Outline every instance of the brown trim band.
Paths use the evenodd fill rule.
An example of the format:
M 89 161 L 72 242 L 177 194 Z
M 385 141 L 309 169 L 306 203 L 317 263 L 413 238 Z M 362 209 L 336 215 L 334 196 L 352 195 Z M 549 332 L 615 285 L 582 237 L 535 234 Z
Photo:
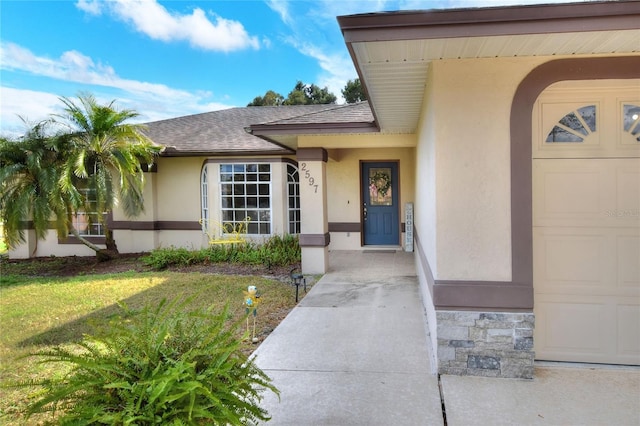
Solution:
M 108 224 L 111 230 L 126 230 L 145 231 L 168 230 L 189 231 L 202 230 L 202 226 L 199 222 L 191 221 L 118 221 L 114 221 Z
M 258 151 L 252 150 L 243 152 L 239 150 L 219 151 L 178 151 L 177 149 L 170 147 L 166 148 L 160 155 L 162 157 L 196 157 L 219 156 L 250 156 L 269 155 L 273 156 L 282 155 L 290 155 L 296 153 L 292 150 L 278 145 L 280 149 L 267 151 Z
M 436 310 L 444 310 L 523 311 L 530 312 L 533 308 L 533 286 L 518 285 L 508 281 L 504 282 L 498 281 L 475 281 L 435 280 L 428 261 L 422 247 L 418 234 L 414 229 L 414 237 L 419 261 L 424 271 L 428 286 L 432 296 L 434 305 Z
M 296 153 L 297 161 L 319 161 L 328 162 L 328 155 L 327 151 L 323 148 L 299 148 Z
M 257 163 L 287 163 L 295 165 L 298 163 L 296 161 L 290 158 L 262 158 L 258 157 L 254 158 L 249 158 L 245 157 L 243 158 L 231 157 L 228 158 L 209 158 L 204 161 L 204 164 L 208 164 L 212 163 L 217 164 L 221 164 L 235 162 L 248 163 L 252 162 Z
M 76 236 L 70 236 L 66 238 L 58 238 L 58 244 L 61 245 L 71 244 L 76 245 L 84 245 Z M 82 237 L 91 243 L 104 245 L 106 243 L 106 238 L 103 236 L 84 236 Z
M 361 224 L 358 222 L 328 222 L 328 228 L 329 232 L 361 232 Z
M 251 125 L 251 133 L 257 136 L 282 135 L 319 134 L 361 133 L 379 132 L 379 129 L 374 122 L 345 122 L 343 123 L 316 123 L 294 124 L 273 124 Z
M 299 234 L 299 245 L 302 247 L 327 247 L 330 243 L 330 233 L 328 232 L 324 234 Z

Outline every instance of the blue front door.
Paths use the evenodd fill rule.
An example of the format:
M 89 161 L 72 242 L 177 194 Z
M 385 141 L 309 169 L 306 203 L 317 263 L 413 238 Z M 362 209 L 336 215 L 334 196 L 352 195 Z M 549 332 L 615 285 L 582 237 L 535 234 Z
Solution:
M 398 178 L 398 162 L 361 162 L 362 197 L 363 201 L 362 209 L 363 231 L 363 245 L 398 245 L 400 241 Z

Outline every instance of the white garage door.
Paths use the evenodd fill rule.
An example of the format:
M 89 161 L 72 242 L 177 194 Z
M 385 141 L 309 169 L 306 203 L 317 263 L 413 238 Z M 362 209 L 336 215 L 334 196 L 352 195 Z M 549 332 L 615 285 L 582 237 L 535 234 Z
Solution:
M 537 359 L 548 360 L 621 364 L 640 364 L 640 80 L 627 81 L 563 82 L 550 87 L 539 98 L 533 113 L 533 233 L 534 255 L 534 311 L 536 319 L 534 342 Z

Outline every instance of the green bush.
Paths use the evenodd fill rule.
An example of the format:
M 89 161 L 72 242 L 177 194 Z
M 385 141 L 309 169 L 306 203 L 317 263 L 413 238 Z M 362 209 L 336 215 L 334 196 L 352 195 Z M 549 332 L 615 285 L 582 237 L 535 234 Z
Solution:
M 243 320 L 229 324 L 229 310 L 216 314 L 203 310 L 187 312 L 185 302 L 168 304 L 163 301 L 156 309 L 146 307 L 138 313 L 128 313 L 113 324 L 113 331 L 104 337 L 87 337 L 76 350 L 58 347 L 33 354 L 44 363 L 69 363 L 72 368 L 69 374 L 62 378 L 22 384 L 22 386 L 40 385 L 44 387 L 44 396 L 30 405 L 28 415 L 43 412 L 60 412 L 59 424 L 132 424 L 141 425 L 164 424 L 191 424 L 238 425 L 269 420 L 268 413 L 258 405 L 261 399 L 260 392 L 266 389 L 278 393 L 268 377 L 239 348 L 240 342 L 237 337 Z
M 262 244 L 257 244 L 248 242 L 242 243 L 213 245 L 206 249 L 191 251 L 184 248 L 175 248 L 155 249 L 142 259 L 146 265 L 158 270 L 164 269 L 171 266 L 186 266 L 203 263 L 211 263 L 234 262 L 248 264 L 263 264 L 269 267 L 274 266 L 285 266 L 300 262 L 301 254 L 298 237 L 290 235 L 272 236 Z

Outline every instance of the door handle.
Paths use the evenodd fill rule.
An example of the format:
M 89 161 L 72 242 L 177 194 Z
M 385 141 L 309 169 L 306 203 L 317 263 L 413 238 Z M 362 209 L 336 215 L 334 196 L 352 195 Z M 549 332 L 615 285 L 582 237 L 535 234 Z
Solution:
M 366 208 L 367 204 L 365 203 L 364 202 L 363 215 L 364 221 L 368 220 L 367 219 L 367 206 Z

